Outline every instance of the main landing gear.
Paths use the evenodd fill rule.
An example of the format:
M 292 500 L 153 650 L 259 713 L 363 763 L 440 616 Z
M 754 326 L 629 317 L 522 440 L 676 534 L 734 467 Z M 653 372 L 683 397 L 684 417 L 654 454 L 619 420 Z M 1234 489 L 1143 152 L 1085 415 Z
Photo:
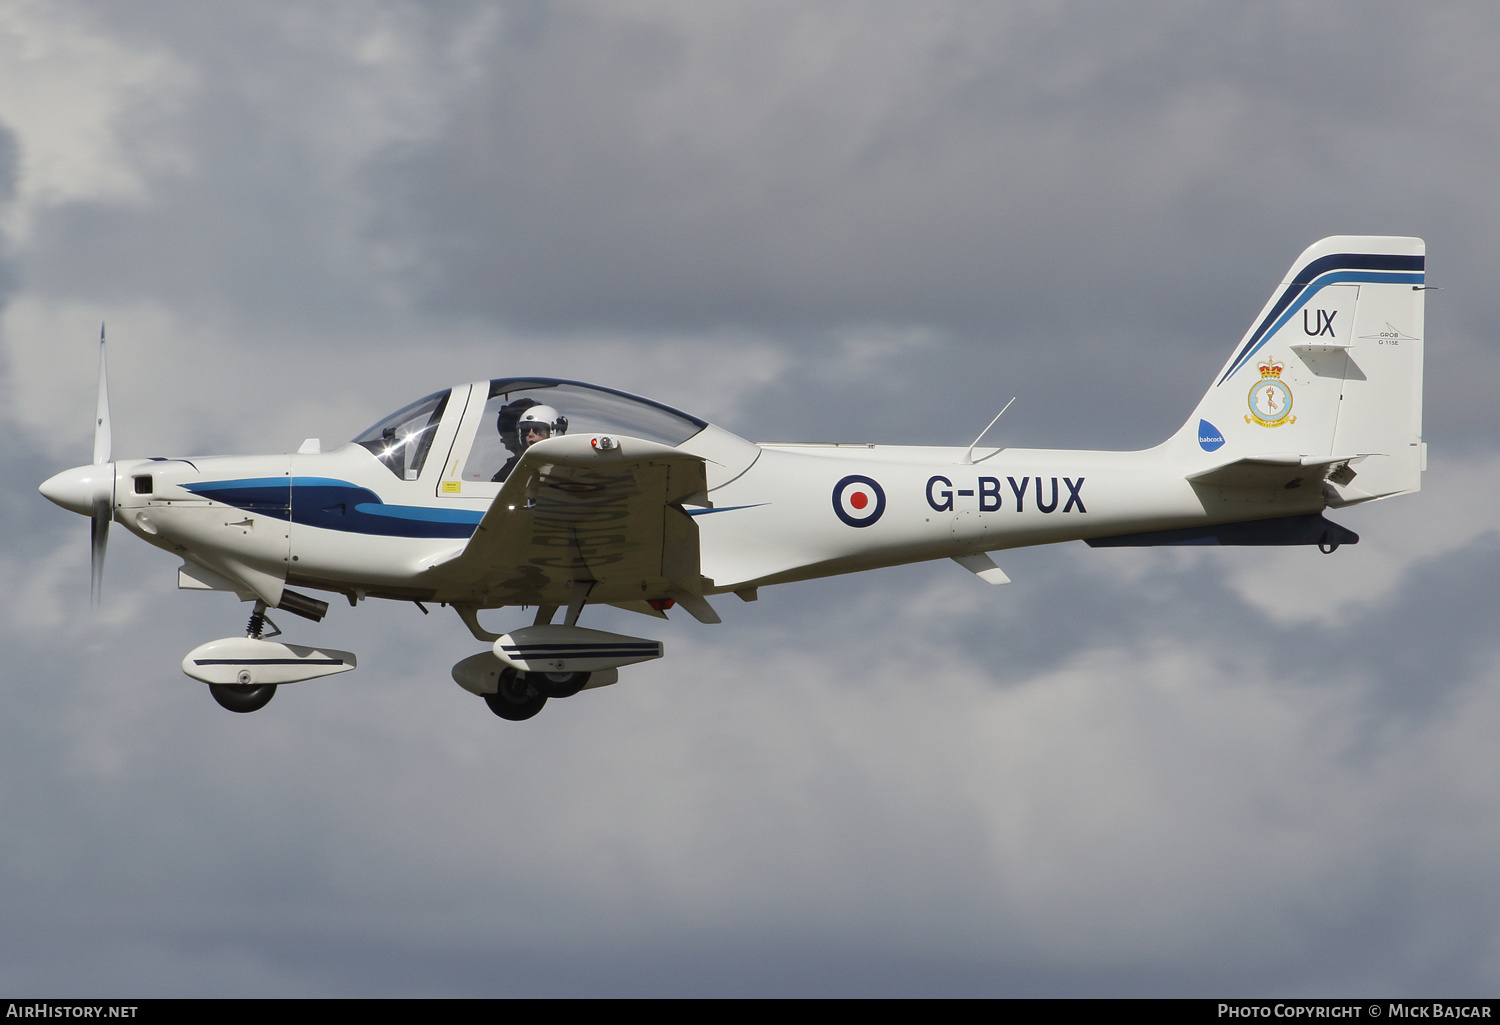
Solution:
M 536 622 L 500 635 L 486 630 L 477 621 L 478 606 L 453 606 L 476 639 L 492 644 L 490 650 L 465 658 L 452 667 L 452 677 L 463 689 L 483 698 L 495 716 L 512 721 L 524 721 L 538 714 L 550 698 L 570 698 L 581 691 L 617 683 L 619 667 L 660 658 L 663 654 L 662 642 L 578 627 L 576 621 L 593 582 L 575 582 L 574 598 L 565 623 L 557 626 L 550 622 L 558 607 L 538 606 Z
M 495 715 L 510 721 L 523 721 L 531 718 L 540 712 L 547 702 L 549 695 L 531 679 L 531 674 L 523 674 L 510 667 L 505 667 L 500 674 L 495 692 L 483 695 L 484 700 Z
M 495 692 L 481 695 L 495 715 L 510 721 L 523 721 L 539 713 L 549 698 L 564 698 L 573 696 L 588 685 L 593 674 L 586 672 L 556 673 L 520 672 L 509 665 L 500 670 Z

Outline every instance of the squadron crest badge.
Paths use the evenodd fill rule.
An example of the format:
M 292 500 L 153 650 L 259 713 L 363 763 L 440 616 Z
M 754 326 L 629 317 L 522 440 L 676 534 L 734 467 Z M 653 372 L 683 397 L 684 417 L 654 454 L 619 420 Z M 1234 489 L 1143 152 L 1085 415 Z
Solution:
M 1280 379 L 1285 365 L 1271 357 L 1257 365 L 1262 378 L 1251 387 L 1248 396 L 1250 414 L 1245 417 L 1246 422 L 1270 428 L 1295 423 L 1296 417 L 1291 415 L 1293 396 L 1287 384 Z

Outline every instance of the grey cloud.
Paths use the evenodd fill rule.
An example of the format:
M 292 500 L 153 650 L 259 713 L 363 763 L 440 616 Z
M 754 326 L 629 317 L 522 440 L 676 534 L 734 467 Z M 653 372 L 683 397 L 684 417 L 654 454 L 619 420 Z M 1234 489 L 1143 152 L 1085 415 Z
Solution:
M 1270 277 L 1251 257 L 1285 263 L 1287 240 L 1346 230 L 1415 230 L 1426 181 L 1442 173 L 1420 160 L 1430 106 L 1467 100 L 1423 85 L 1426 76 L 1382 74 L 1379 69 L 1437 61 L 1436 52 L 1407 53 L 1413 28 L 1394 7 L 1351 21 L 1267 7 L 1142 20 L 1133 12 L 985 9 L 944 20 L 907 6 L 825 9 L 799 19 L 765 5 L 714 18 L 642 17 L 570 6 L 519 45 L 503 32 L 493 42 L 490 78 L 467 94 L 443 137 L 394 164 L 409 200 L 393 210 L 393 231 L 433 240 L 436 307 L 540 324 L 630 323 L 680 329 L 722 323 L 829 325 L 857 317 L 958 327 L 1071 329 L 1098 319 L 1160 317 L 1159 297 L 1117 284 L 1122 263 L 1153 263 L 1181 291 L 1208 286 L 1204 272 L 1241 268 Z M 1063 276 L 1080 286 L 1065 308 L 1022 301 Z M 888 32 L 908 42 L 878 66 L 862 45 Z M 818 47 L 772 28 L 789 20 L 812 28 Z M 1198 298 L 1172 307 L 1182 317 L 1232 300 Z
M 462 95 L 439 137 L 380 162 L 372 180 L 403 199 L 381 212 L 380 235 L 420 257 L 426 309 L 554 332 L 608 324 L 640 336 L 737 324 L 788 340 L 789 350 L 834 361 L 833 333 L 894 324 L 938 330 L 942 346 L 889 361 L 887 390 L 922 398 L 904 407 L 840 381 L 795 376 L 766 391 L 761 418 L 730 426 L 757 435 L 792 421 L 900 441 L 899 423 L 934 401 L 963 410 L 964 427 L 934 441 L 953 442 L 1019 391 L 1029 444 L 1084 445 L 1107 422 L 1127 445 L 1150 445 L 1171 431 L 1298 250 L 1318 236 L 1345 231 L 1429 234 L 1437 273 L 1474 297 L 1463 308 L 1492 318 L 1481 281 L 1452 279 L 1492 260 L 1481 238 L 1463 230 L 1495 155 L 1488 132 L 1436 144 L 1433 116 L 1462 122 L 1494 88 L 1493 71 L 1446 75 L 1446 55 L 1474 26 L 1458 17 L 1413 24 L 1397 7 L 1361 8 L 1357 18 L 1287 7 L 1234 11 L 1179 7 L 1144 20 L 1135 12 L 899 7 L 825 8 L 800 18 L 764 5 L 696 19 L 653 7 L 643 15 L 567 6 L 492 39 L 486 77 Z M 1182 413 L 1143 423 L 1132 398 L 1147 392 L 1180 395 Z M 1474 431 L 1478 405 L 1453 409 L 1456 435 Z M 1468 369 L 1491 366 L 1492 354 L 1467 347 Z M 1098 360 L 1085 376 L 1061 351 Z

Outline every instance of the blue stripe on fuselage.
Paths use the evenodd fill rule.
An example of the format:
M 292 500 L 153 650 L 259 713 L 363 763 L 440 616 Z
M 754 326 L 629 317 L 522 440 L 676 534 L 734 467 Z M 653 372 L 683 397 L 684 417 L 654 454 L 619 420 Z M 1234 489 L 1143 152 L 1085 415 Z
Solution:
M 484 514 L 480 511 L 387 504 L 373 491 L 345 481 L 318 477 L 281 477 L 202 482 L 184 485 L 186 489 L 206 498 L 252 512 L 308 526 L 370 535 L 422 538 L 470 538 Z
M 751 505 L 747 505 L 711 508 L 693 508 L 684 510 L 690 516 L 694 517 L 704 515 L 759 507 L 769 503 L 759 503 Z

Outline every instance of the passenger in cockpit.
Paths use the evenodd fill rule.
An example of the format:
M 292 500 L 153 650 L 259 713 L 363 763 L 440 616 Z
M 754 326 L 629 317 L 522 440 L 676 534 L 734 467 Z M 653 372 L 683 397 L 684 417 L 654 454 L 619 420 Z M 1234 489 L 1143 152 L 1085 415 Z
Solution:
M 505 481 L 528 447 L 538 441 L 566 433 L 568 422 L 555 408 L 524 397 L 502 407 L 497 417 L 497 429 L 503 442 L 512 455 L 491 480 L 498 482 Z

